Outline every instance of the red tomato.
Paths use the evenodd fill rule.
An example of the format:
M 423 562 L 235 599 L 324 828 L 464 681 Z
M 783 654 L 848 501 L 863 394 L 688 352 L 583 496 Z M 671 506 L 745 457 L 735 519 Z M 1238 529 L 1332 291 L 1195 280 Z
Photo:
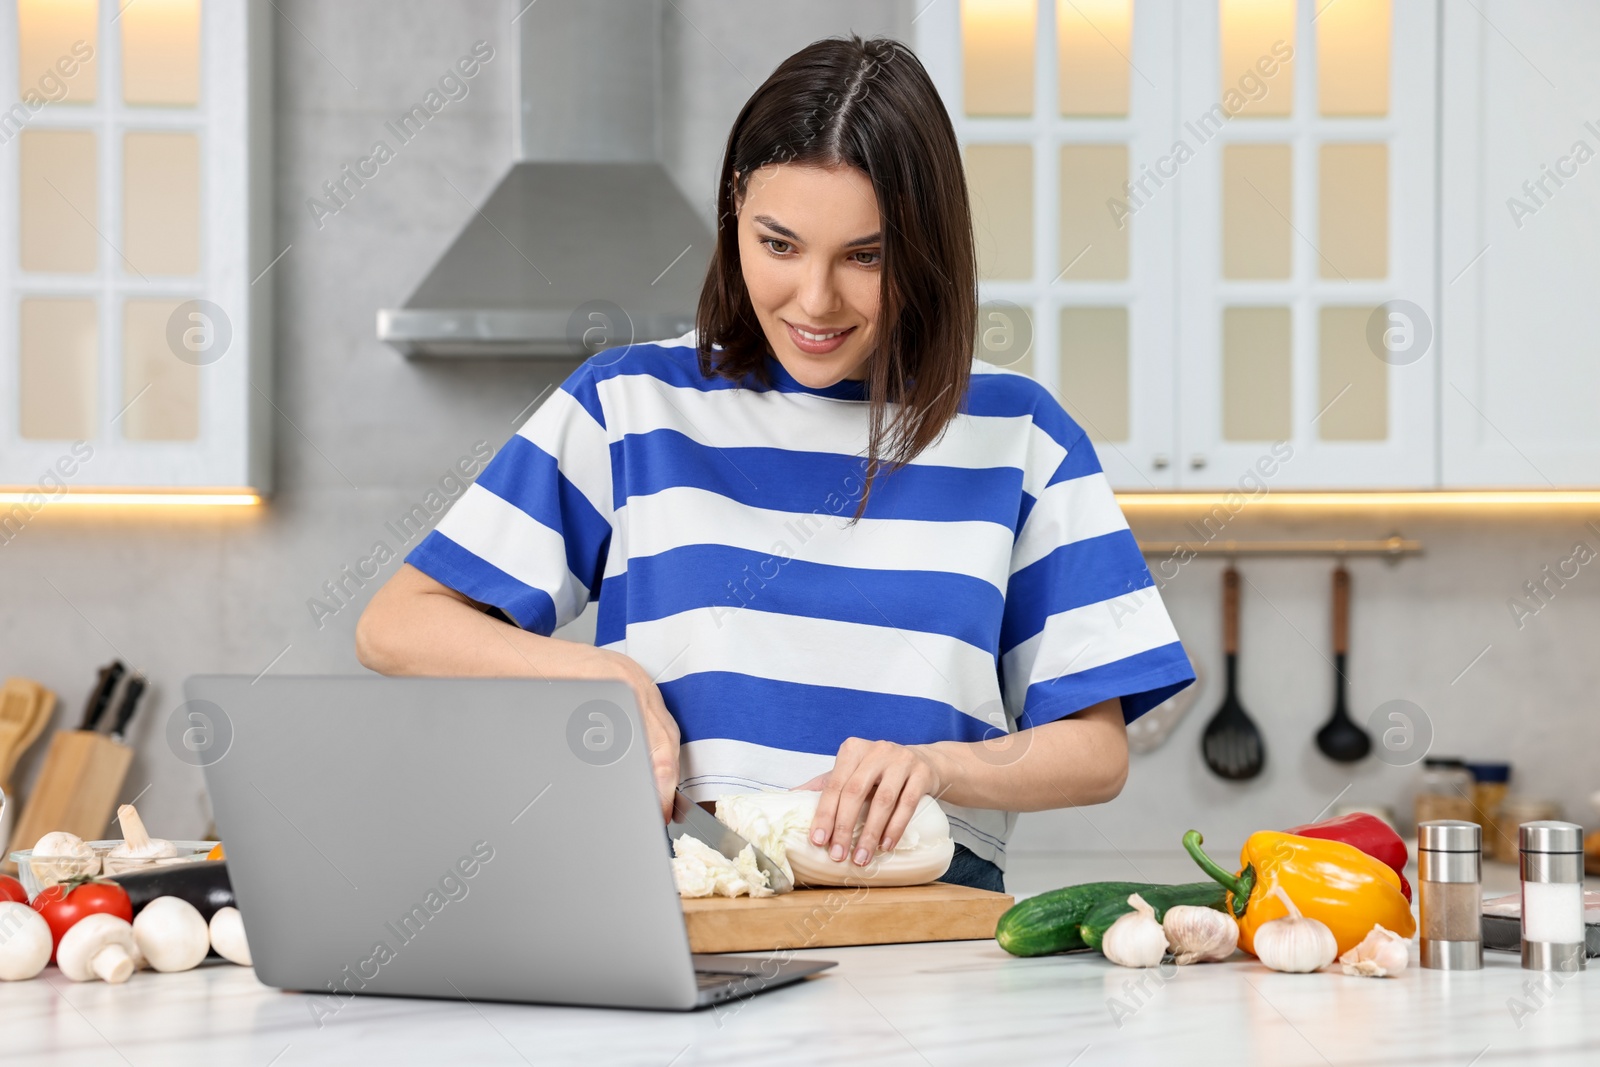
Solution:
M 100 913 L 112 914 L 131 922 L 133 917 L 131 901 L 127 893 L 121 886 L 107 882 L 86 882 L 68 891 L 66 886 L 56 885 L 43 889 L 31 904 L 46 921 L 51 931 L 53 948 L 58 947 L 62 937 L 69 928 L 88 915 Z
M 19 881 L 8 876 L 0 876 L 0 902 L 11 902 L 28 903 L 26 892 Z

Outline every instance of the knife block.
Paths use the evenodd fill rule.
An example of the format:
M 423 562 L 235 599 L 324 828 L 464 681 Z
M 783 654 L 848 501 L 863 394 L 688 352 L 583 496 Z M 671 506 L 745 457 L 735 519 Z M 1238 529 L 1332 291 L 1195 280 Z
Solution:
M 106 839 L 111 833 L 111 819 L 134 753 L 133 749 L 92 730 L 59 731 L 52 740 L 38 778 L 12 834 L 12 850 L 29 849 L 47 832 L 68 831 L 87 841 Z M 14 870 L 16 865 L 6 858 L 5 869 Z

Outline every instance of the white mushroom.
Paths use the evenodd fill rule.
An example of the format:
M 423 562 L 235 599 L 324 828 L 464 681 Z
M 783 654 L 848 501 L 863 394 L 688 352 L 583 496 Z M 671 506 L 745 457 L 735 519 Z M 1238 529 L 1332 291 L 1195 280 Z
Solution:
M 52 938 L 48 924 L 34 909 L 25 904 L 8 901 L 0 904 L 0 980 L 11 981 L 31 979 L 40 973 L 49 961 L 52 950 Z
M 100 858 L 89 845 L 76 835 L 65 831 L 56 831 L 44 835 L 35 845 L 29 859 L 30 868 L 42 887 L 80 877 L 92 877 L 100 873 Z
M 243 966 L 252 966 L 252 958 L 247 941 L 241 915 L 238 909 L 230 906 L 219 909 L 213 916 L 209 925 L 210 945 L 224 958 L 233 963 Z
M 72 981 L 88 981 L 97 977 L 109 983 L 124 983 L 136 969 L 134 955 L 136 951 L 133 926 L 120 917 L 103 913 L 98 913 L 84 917 L 66 931 L 56 949 L 57 964 L 63 974 Z
M 139 950 L 154 970 L 165 972 L 191 970 L 204 959 L 210 948 L 208 927 L 200 913 L 193 905 L 179 897 L 163 896 L 150 901 L 135 917 L 133 931 Z
M 107 854 L 104 861 L 105 874 L 110 875 L 146 868 L 154 865 L 154 861 L 176 857 L 178 853 L 176 846 L 169 840 L 151 838 L 136 810 L 131 804 L 118 807 L 118 818 L 123 831 L 124 840 Z

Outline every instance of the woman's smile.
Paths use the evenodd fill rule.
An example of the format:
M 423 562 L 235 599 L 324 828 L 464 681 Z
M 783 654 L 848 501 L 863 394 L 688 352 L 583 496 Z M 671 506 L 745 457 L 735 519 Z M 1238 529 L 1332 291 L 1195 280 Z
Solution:
M 856 327 L 838 328 L 828 330 L 812 327 L 804 327 L 792 322 L 785 320 L 791 340 L 800 351 L 809 354 L 820 355 L 832 353 L 842 346 Z

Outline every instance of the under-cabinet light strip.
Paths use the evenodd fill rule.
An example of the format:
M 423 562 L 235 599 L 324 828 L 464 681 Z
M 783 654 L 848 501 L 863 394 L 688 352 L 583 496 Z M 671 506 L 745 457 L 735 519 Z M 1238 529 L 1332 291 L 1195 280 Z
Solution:
M 262 503 L 262 496 L 254 493 L 211 493 L 111 492 L 88 492 L 76 491 L 53 496 L 36 489 L 29 491 L 0 491 L 0 507 L 15 505 L 37 510 L 47 507 L 122 506 L 149 507 L 225 507 L 252 506 Z

